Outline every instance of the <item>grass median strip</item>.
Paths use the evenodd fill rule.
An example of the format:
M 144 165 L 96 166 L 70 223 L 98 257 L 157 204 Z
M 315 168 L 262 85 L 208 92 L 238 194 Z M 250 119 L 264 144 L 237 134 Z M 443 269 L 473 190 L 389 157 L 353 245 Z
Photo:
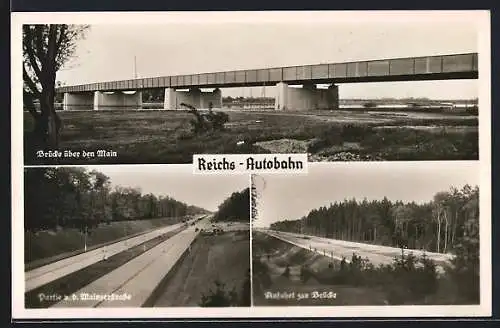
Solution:
M 69 295 L 75 292 L 99 278 L 123 265 L 134 258 L 140 255 L 181 231 L 186 227 L 181 227 L 131 248 L 120 253 L 113 255 L 106 260 L 102 260 L 85 268 L 60 278 L 40 287 L 25 293 L 25 308 L 46 308 L 60 301 L 65 295 Z

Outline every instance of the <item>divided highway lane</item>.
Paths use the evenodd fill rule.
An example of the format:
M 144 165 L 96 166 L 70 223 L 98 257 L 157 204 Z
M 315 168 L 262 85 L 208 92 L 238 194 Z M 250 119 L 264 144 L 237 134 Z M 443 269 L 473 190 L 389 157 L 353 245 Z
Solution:
M 267 234 L 287 242 L 306 249 L 316 249 L 316 252 L 339 260 L 345 257 L 348 261 L 354 252 L 363 258 L 368 258 L 373 265 L 388 264 L 393 263 L 394 257 L 401 255 L 401 249 L 392 247 L 369 244 L 358 243 L 299 234 L 284 232 L 279 232 L 263 229 L 258 230 Z M 448 263 L 454 256 L 447 254 L 425 252 L 426 256 L 434 261 L 438 264 Z M 417 256 L 423 255 L 424 251 L 407 249 L 405 253 L 411 252 Z
M 74 293 L 75 299 L 71 298 L 67 300 L 60 301 L 52 306 L 57 308 L 78 307 L 139 307 L 143 305 L 166 275 L 189 247 L 201 230 L 196 231 L 196 227 L 205 229 L 209 227 L 208 218 L 199 222 L 194 226 L 190 226 L 186 229 L 109 273 L 103 276 Z M 130 299 L 112 300 L 106 300 L 102 297 L 108 297 L 113 294 L 118 295 L 122 295 L 126 294 L 130 295 Z
M 168 226 L 143 234 L 80 254 L 60 260 L 32 270 L 25 273 L 25 293 L 51 282 L 57 279 L 89 266 L 102 260 L 104 256 L 109 257 L 141 244 L 147 241 L 182 227 L 183 223 L 180 223 Z
M 210 226 L 208 228 L 218 228 L 222 229 L 226 232 L 237 231 L 241 231 L 250 230 L 250 223 L 244 222 L 232 221 L 230 222 L 220 222 L 214 223 Z

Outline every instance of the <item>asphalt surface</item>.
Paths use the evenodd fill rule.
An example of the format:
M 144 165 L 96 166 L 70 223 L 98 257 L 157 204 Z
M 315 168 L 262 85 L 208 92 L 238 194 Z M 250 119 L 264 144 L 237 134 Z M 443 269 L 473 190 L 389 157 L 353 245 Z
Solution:
M 79 307 L 138 307 L 142 306 L 167 274 L 186 251 L 189 251 L 191 244 L 199 233 L 201 228 L 207 229 L 210 225 L 209 218 L 200 221 L 168 239 L 118 268 L 103 276 L 69 296 L 68 299 L 60 301 L 52 306 L 56 308 Z
M 180 223 L 161 228 L 147 233 L 124 240 L 83 253 L 54 262 L 34 269 L 25 273 L 25 293 L 67 275 L 91 265 L 114 255 L 141 244 L 147 241 L 179 228 L 184 224 Z
M 245 222 L 218 222 L 214 223 L 211 223 L 206 229 L 208 230 L 218 228 L 228 232 L 231 231 L 240 231 L 249 230 L 250 228 L 250 224 Z
M 302 248 L 310 250 L 341 261 L 344 256 L 348 263 L 354 253 L 363 258 L 368 258 L 372 264 L 376 266 L 383 264 L 392 264 L 394 257 L 401 256 L 402 249 L 392 247 L 352 242 L 299 234 L 286 232 L 280 232 L 263 229 L 255 229 L 286 242 Z M 426 252 L 420 250 L 404 249 L 405 255 L 411 252 L 416 256 L 420 256 L 424 254 L 438 264 L 448 263 L 452 259 L 452 255 L 446 254 Z

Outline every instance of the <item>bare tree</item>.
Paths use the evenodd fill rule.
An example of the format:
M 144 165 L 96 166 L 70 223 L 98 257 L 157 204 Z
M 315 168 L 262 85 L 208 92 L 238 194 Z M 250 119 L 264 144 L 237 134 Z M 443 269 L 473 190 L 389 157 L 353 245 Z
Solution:
M 448 231 L 449 222 L 448 217 L 448 210 L 447 201 L 449 197 L 449 192 L 437 192 L 434 197 L 434 210 L 435 218 L 437 222 L 437 252 L 439 253 L 441 249 L 441 230 L 443 219 L 445 220 L 445 233 L 444 248 L 443 252 L 446 252 L 447 245 Z
M 24 88 L 23 92 L 25 104 L 35 121 L 34 138 L 44 147 L 57 148 L 59 143 L 59 135 L 62 124 L 54 108 L 55 88 L 56 72 L 74 55 L 77 41 L 83 37 L 89 26 L 83 25 L 23 25 L 23 74 Z M 40 106 L 39 111 L 34 107 L 34 100 L 39 100 Z

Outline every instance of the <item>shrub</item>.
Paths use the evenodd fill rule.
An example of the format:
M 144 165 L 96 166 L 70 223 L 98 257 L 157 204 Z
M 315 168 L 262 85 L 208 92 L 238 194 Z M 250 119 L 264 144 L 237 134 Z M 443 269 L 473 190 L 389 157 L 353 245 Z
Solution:
M 269 270 L 267 266 L 259 260 L 255 259 L 254 261 L 253 259 L 253 275 L 254 279 L 258 280 L 262 286 L 266 288 L 270 286 L 272 283 L 269 273 Z
M 229 121 L 229 116 L 225 113 L 221 112 L 215 113 L 212 110 L 212 104 L 210 104 L 208 113 L 204 114 L 200 114 L 195 107 L 185 103 L 181 103 L 181 107 L 182 106 L 189 108 L 189 112 L 195 116 L 195 118 L 189 121 L 192 127 L 192 131 L 194 134 L 198 134 L 207 132 L 220 131 L 224 129 L 224 124 Z
M 420 303 L 424 302 L 426 297 L 433 295 L 437 292 L 438 284 L 438 278 L 436 270 L 436 266 L 433 261 L 425 256 L 417 258 L 412 253 L 395 258 L 393 263 L 376 267 L 366 259 L 364 259 L 354 253 L 349 264 L 344 257 L 338 270 L 333 269 L 333 266 L 322 272 L 317 273 L 313 272 L 306 273 L 301 271 L 301 276 L 309 275 L 314 277 L 319 281 L 326 284 L 360 286 L 383 287 L 386 291 L 388 300 L 390 304 Z
M 334 145 L 338 145 L 342 144 L 342 130 L 341 126 L 334 125 L 326 129 L 319 131 L 312 132 L 312 134 L 316 134 L 317 137 L 313 139 L 308 143 L 308 147 L 307 151 L 313 153 L 317 152 L 323 148 Z
M 454 249 L 455 257 L 452 261 L 452 268 L 448 270 L 447 275 L 456 285 L 460 287 L 458 291 L 458 295 L 464 302 L 471 303 L 479 303 L 480 293 L 479 283 L 480 279 L 479 263 L 479 224 L 477 215 L 466 219 L 465 226 L 465 231 L 464 235 L 460 237 Z
M 241 298 L 238 305 L 241 306 L 250 306 L 251 304 L 251 284 L 250 277 L 251 277 L 250 273 L 250 269 L 248 269 L 247 272 L 245 280 L 243 284 L 241 295 Z
M 350 124 L 346 124 L 348 125 L 343 126 L 341 132 L 341 137 L 342 141 L 346 141 L 357 142 L 363 141 L 366 137 L 368 135 L 372 133 L 372 127 L 368 125 Z
M 364 284 L 364 273 L 366 270 L 366 266 L 368 262 L 368 259 L 363 259 L 355 254 L 353 254 L 347 270 L 344 270 L 347 275 L 345 279 L 351 283 L 349 284 L 355 285 L 355 286 Z
M 301 265 L 300 276 L 300 280 L 304 283 L 306 283 L 311 277 L 311 273 L 308 267 L 304 265 L 302 267 Z
M 225 289 L 225 285 L 216 279 L 215 284 L 215 290 L 210 290 L 208 295 L 203 294 L 201 298 L 200 307 L 229 307 L 238 305 L 238 296 L 235 290 L 227 291 Z
M 291 277 L 290 276 L 290 269 L 289 265 L 287 265 L 285 270 L 282 274 L 282 276 L 286 277 L 287 278 Z
M 395 258 L 392 266 L 388 268 L 390 280 L 385 284 L 388 288 L 388 300 L 390 304 L 403 304 L 407 302 L 422 302 L 426 297 L 436 293 L 438 285 L 438 279 L 435 262 L 425 256 L 418 258 L 411 253 L 407 255 L 402 254 L 401 257 Z
M 213 113 L 215 112 L 210 111 L 208 115 L 209 119 L 212 123 L 214 131 L 215 130 L 223 130 L 224 128 L 224 124 L 228 122 L 229 118 L 228 114 L 221 112 Z

